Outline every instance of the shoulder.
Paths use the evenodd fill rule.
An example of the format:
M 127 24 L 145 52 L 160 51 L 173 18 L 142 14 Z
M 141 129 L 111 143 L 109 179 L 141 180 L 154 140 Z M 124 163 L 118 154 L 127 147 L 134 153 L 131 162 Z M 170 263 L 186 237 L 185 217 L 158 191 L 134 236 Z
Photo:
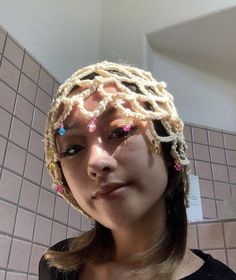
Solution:
M 203 259 L 204 263 L 199 269 L 192 274 L 187 277 L 186 277 L 182 279 L 189 280 L 195 280 L 200 279 L 202 280 L 207 279 L 218 280 L 222 279 L 227 280 L 231 280 L 235 279 L 236 280 L 236 274 L 228 267 L 224 264 L 218 260 L 214 258 L 209 254 L 207 254 L 200 250 L 196 249 L 192 249 L 192 252 L 202 259 Z
M 48 280 L 55 279 L 53 275 L 60 273 L 54 268 L 50 268 L 48 264 L 43 255 L 40 260 L 39 265 L 39 280 Z M 74 238 L 67 238 L 69 239 L 65 239 L 55 244 L 49 248 L 50 250 L 57 251 L 65 251 L 69 249 L 70 241 Z

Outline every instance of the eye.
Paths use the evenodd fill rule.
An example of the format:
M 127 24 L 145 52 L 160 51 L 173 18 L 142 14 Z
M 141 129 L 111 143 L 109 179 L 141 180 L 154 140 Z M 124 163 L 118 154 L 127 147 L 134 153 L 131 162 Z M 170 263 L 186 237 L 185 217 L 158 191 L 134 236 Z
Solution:
M 130 136 L 135 132 L 136 128 L 133 126 L 132 125 L 129 131 L 125 131 L 123 128 L 123 125 L 122 127 L 118 127 L 111 131 L 108 137 L 108 139 L 115 139 L 122 138 L 126 138 Z
M 72 145 L 67 148 L 66 149 L 66 150 L 60 153 L 60 156 L 61 158 L 68 157 L 72 156 L 79 152 L 83 149 L 84 149 L 81 145 L 75 144 L 73 145 Z

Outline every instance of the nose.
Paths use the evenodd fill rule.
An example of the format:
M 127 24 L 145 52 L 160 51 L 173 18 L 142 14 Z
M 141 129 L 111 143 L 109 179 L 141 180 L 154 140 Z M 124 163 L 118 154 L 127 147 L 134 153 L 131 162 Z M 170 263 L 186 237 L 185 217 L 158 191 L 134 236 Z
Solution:
M 110 173 L 116 169 L 117 163 L 114 157 L 110 154 L 108 152 L 105 148 L 101 143 L 96 143 L 91 146 L 89 156 L 87 169 L 88 175 L 90 178 L 94 180 L 105 177 Z

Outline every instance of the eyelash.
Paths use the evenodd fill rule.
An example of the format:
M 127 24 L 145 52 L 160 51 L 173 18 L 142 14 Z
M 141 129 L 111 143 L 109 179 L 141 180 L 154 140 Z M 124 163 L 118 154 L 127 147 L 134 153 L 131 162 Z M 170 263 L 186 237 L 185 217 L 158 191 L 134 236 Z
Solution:
M 136 129 L 136 127 L 132 126 L 131 127 L 129 131 L 125 131 L 124 132 L 123 127 L 118 127 L 113 130 L 109 133 L 108 139 L 110 140 L 114 139 L 115 140 L 122 138 L 126 139 L 134 133 Z M 69 157 L 74 155 L 84 149 L 81 145 L 77 144 L 76 144 L 69 146 L 65 151 L 60 154 L 60 158 Z M 115 134 L 115 138 L 114 136 Z

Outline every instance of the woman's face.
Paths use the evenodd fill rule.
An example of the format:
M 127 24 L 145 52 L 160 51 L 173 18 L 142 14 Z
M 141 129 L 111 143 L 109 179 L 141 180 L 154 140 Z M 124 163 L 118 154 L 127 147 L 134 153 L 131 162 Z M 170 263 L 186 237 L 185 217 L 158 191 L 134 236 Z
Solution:
M 129 132 L 122 131 L 122 127 L 125 123 L 125 118 L 118 112 L 114 110 L 114 107 L 109 107 L 101 116 L 97 118 L 96 130 L 92 133 L 87 130 L 88 121 L 77 108 L 73 108 L 71 113 L 64 122 L 64 127 L 68 127 L 65 136 L 56 136 L 56 142 L 58 151 L 61 156 L 61 164 L 64 176 L 69 187 L 74 197 L 82 209 L 83 209 L 96 220 L 108 228 L 113 229 L 123 227 L 139 221 L 147 215 L 156 211 L 163 211 L 163 204 L 164 198 L 163 193 L 167 185 L 168 177 L 166 164 L 163 158 L 163 154 L 158 154 L 150 150 L 153 138 L 149 130 L 147 122 L 134 119 L 130 119 L 131 124 L 131 128 Z M 98 92 L 96 92 L 85 101 L 85 108 L 92 111 L 96 108 L 101 98 Z M 116 187 L 125 186 L 109 194 L 102 196 L 98 194 L 103 187 L 110 190 L 115 184 Z M 114 86 L 110 85 L 105 88 L 109 92 L 118 90 Z M 79 94 L 79 89 L 72 91 L 72 95 Z

